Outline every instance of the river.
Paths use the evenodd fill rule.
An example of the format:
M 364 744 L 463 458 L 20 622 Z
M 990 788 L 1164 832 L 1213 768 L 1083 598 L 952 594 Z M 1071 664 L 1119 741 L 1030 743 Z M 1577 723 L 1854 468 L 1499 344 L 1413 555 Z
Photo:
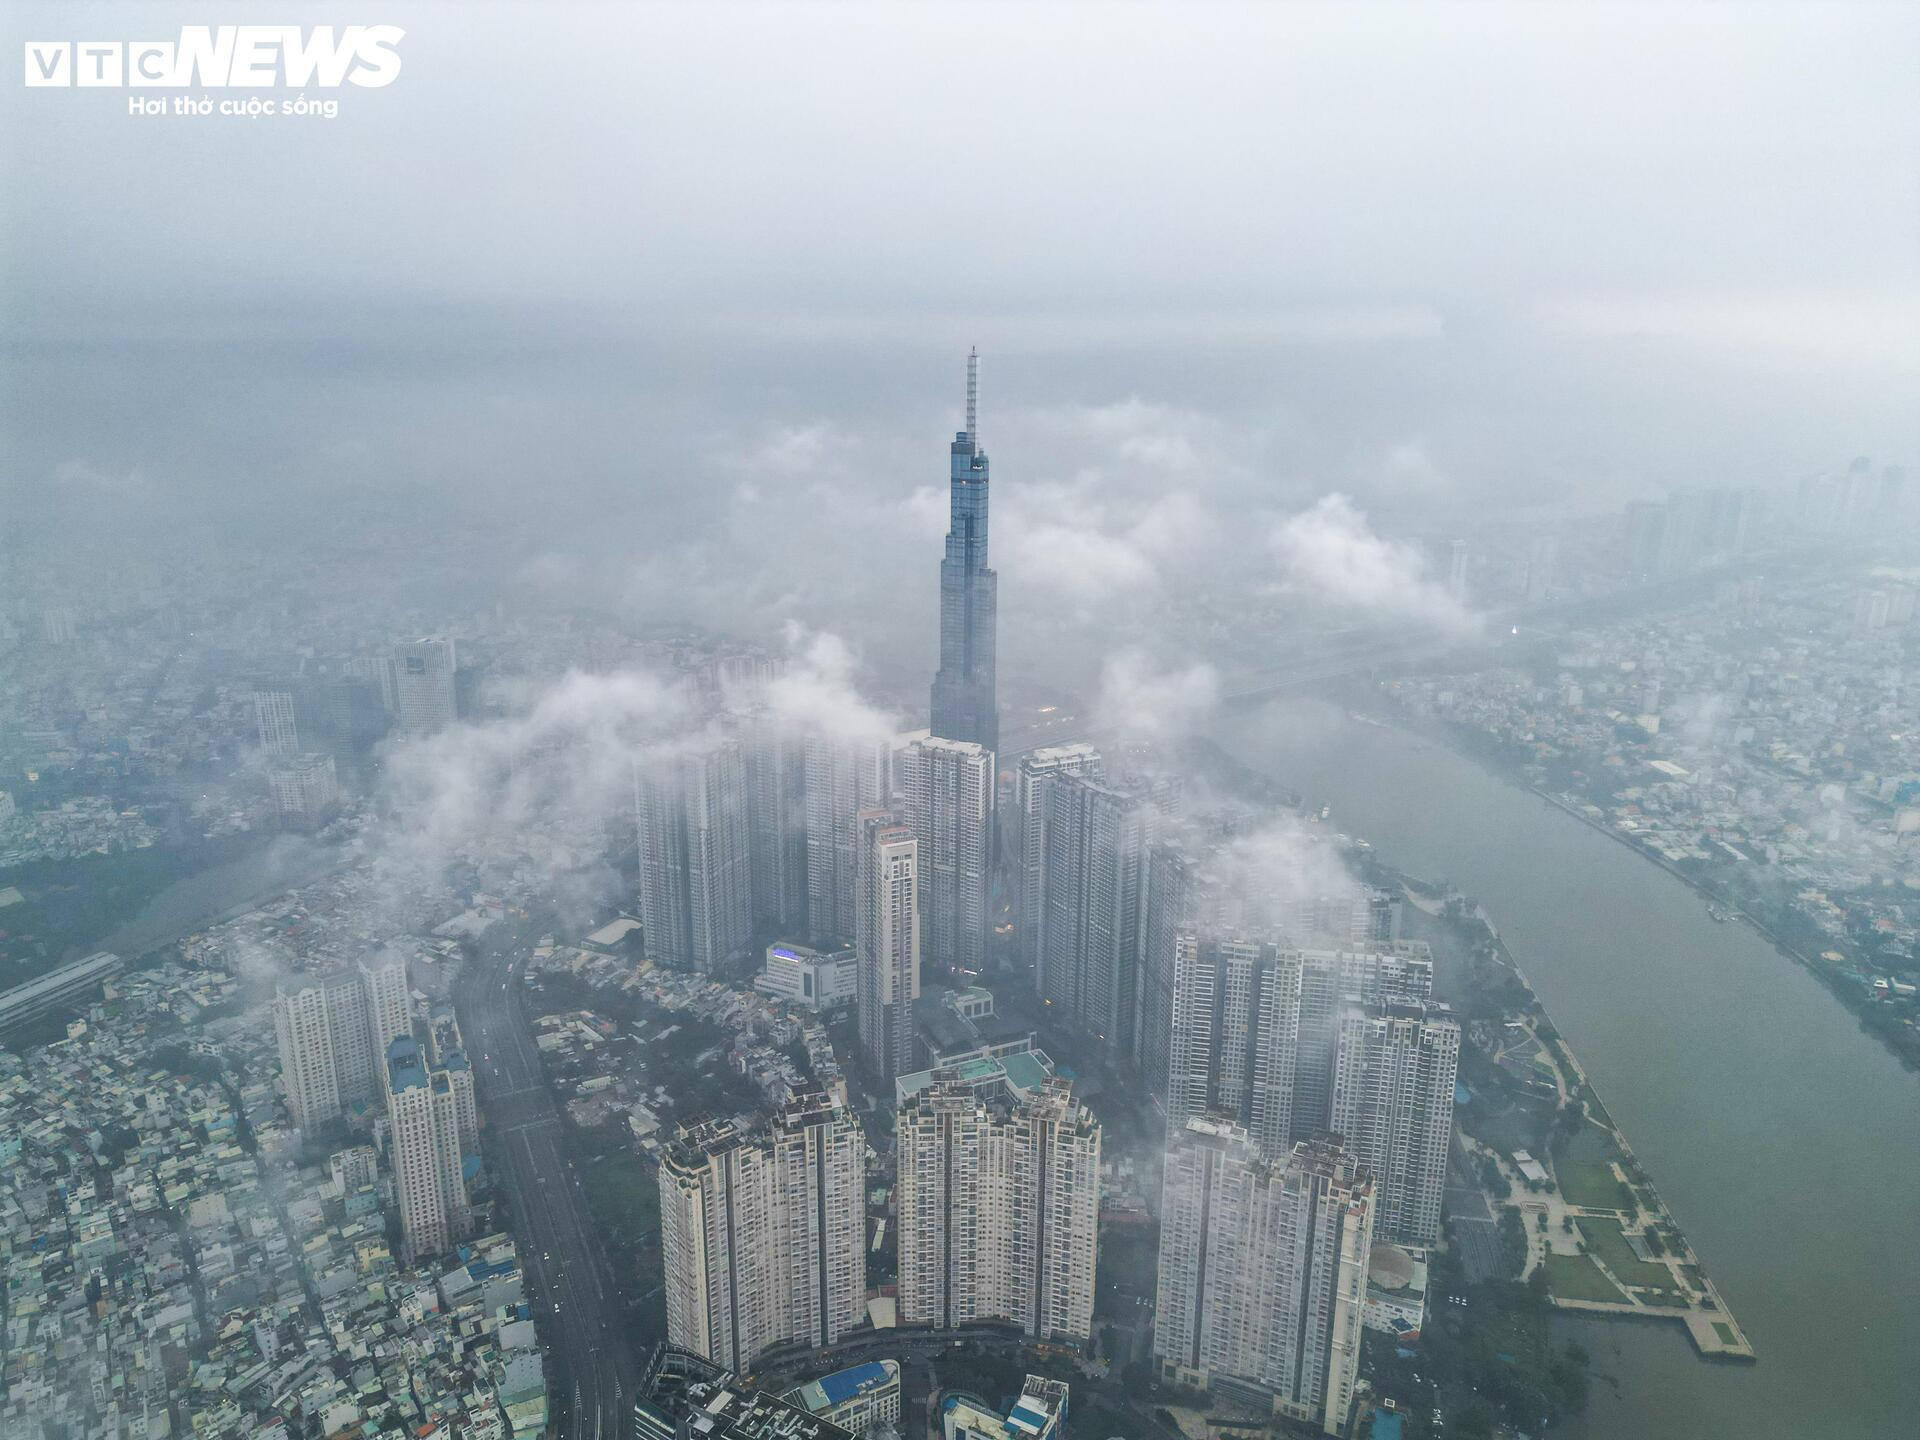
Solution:
M 1331 824 L 1371 842 L 1385 863 L 1423 877 L 1448 880 L 1482 902 L 1758 1351 L 1749 1367 L 1698 1360 L 1681 1326 L 1628 1320 L 1563 1322 L 1593 1353 L 1596 1384 L 1588 1413 L 1563 1431 L 1575 1440 L 1875 1440 L 1920 1435 L 1920 1243 L 1920 1084 L 1810 976 L 1744 925 L 1712 922 L 1701 899 L 1679 880 L 1600 832 L 1443 745 L 1318 702 L 1280 701 L 1224 720 L 1213 736 L 1238 758 L 1332 809 Z
M 308 884 L 345 864 L 345 852 L 300 835 L 278 835 L 264 838 L 259 846 L 240 858 L 208 868 L 175 882 L 149 900 L 137 914 L 99 942 L 96 948 L 111 951 L 130 961 L 290 889 Z

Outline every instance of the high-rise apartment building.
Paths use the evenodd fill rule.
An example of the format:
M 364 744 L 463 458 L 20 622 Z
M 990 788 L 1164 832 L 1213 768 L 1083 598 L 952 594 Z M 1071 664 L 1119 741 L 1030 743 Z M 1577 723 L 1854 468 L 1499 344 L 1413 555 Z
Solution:
M 307 752 L 284 757 L 268 771 L 277 813 L 283 824 L 294 828 L 316 826 L 334 814 L 339 807 L 340 797 L 336 762 L 332 754 Z
M 1021 881 L 1017 930 L 1021 954 L 1031 964 L 1037 957 L 1046 852 L 1043 805 L 1049 782 L 1057 776 L 1079 774 L 1099 779 L 1103 769 L 1099 752 L 1088 743 L 1039 748 L 1024 756 L 1015 772 L 1013 844 L 1017 845 Z
M 257 730 L 260 746 L 272 757 L 289 758 L 301 751 L 293 691 L 277 688 L 255 689 L 253 696 Z
M 861 811 L 888 804 L 891 788 L 890 770 L 891 742 L 884 740 L 866 741 L 813 737 L 805 742 L 804 769 L 805 849 L 808 932 L 820 943 L 849 942 L 855 934 L 855 887 L 858 864 L 855 819 Z
M 1143 799 L 1080 773 L 1050 776 L 1040 787 L 1042 855 L 1035 985 L 1057 1021 L 1083 1032 L 1110 1056 L 1131 1058 L 1134 1051 L 1144 904 L 1155 812 Z
M 1461 1037 L 1460 1027 L 1444 1005 L 1415 1002 L 1387 1002 L 1347 1008 L 1340 1018 L 1330 1126 L 1374 1175 L 1378 1188 L 1378 1227 L 1383 1237 L 1404 1245 L 1429 1248 L 1438 1242 Z
M 881 1079 L 889 1081 L 914 1067 L 915 1001 L 921 993 L 921 932 L 918 840 L 901 815 L 889 809 L 862 810 L 855 821 L 858 850 L 856 923 L 857 1009 L 861 1045 Z
M 1177 937 L 1167 1099 L 1169 1136 L 1176 1134 L 1192 1117 L 1222 1115 L 1244 1127 L 1267 1158 L 1283 1158 L 1294 1142 L 1340 1126 L 1330 1123 L 1341 1014 L 1348 1003 L 1423 998 L 1431 991 L 1431 962 L 1406 945 L 1403 953 L 1298 950 L 1273 934 L 1187 933 Z
M 864 1138 L 850 1111 L 815 1092 L 798 1096 L 776 1116 L 767 1132 L 743 1133 L 728 1122 L 707 1122 L 679 1129 L 659 1169 L 669 1341 L 730 1369 L 748 1369 L 769 1348 L 790 1343 L 818 1347 L 835 1344 L 865 1317 Z
M 1031 1089 L 1016 1086 L 1002 1073 L 992 1085 L 970 1084 L 960 1070 L 935 1070 L 929 1082 L 901 1100 L 896 1118 L 900 1323 L 951 1329 L 990 1319 L 1018 1323 L 1029 1336 L 1082 1345 L 1091 1335 L 1099 1200 L 1100 1128 L 1063 1079 L 1047 1078 Z
M 397 952 L 390 952 L 359 963 L 358 970 L 367 998 L 367 1012 L 372 1052 L 376 1056 L 384 1056 L 392 1040 L 412 1034 L 412 1005 L 405 957 Z
M 465 1224 L 467 1200 L 462 1159 L 462 1129 L 472 1109 L 471 1074 L 462 1055 L 450 1057 L 448 1066 L 430 1068 L 415 1038 L 408 1036 L 393 1040 L 385 1052 L 393 1174 L 407 1252 L 413 1261 L 445 1253 L 459 1237 Z
M 740 740 L 724 737 L 701 750 L 654 761 L 636 769 L 635 788 L 644 951 L 647 958 L 663 965 L 715 974 L 746 953 L 752 937 L 751 874 L 744 753 Z
M 427 637 L 396 645 L 390 663 L 392 708 L 400 734 L 410 739 L 430 734 L 452 723 L 458 715 L 456 684 L 456 648 L 454 640 L 442 637 Z
M 993 754 L 979 744 L 916 733 L 904 737 L 894 757 L 896 787 L 918 841 L 924 963 L 941 971 L 973 976 L 983 969 L 986 951 L 990 849 L 995 777 Z
M 1337 1130 L 1332 1107 L 1341 1016 L 1350 1005 L 1384 1002 L 1423 1002 L 1432 996 L 1433 975 L 1430 951 L 1424 942 L 1390 942 L 1355 950 L 1302 950 L 1300 1029 L 1292 1138 L 1298 1140 L 1329 1129 Z
M 272 1007 L 284 1090 L 295 1126 L 305 1131 L 381 1095 L 385 1053 L 390 1040 L 410 1032 L 411 1008 L 404 957 L 389 954 L 327 975 L 286 981 L 276 986 Z
M 1173 1025 L 1174 983 L 1179 937 L 1196 928 L 1208 888 L 1196 862 L 1186 851 L 1170 844 L 1155 844 L 1149 853 L 1142 919 L 1133 1060 L 1150 1092 L 1164 1100 L 1168 1093 Z
M 1371 1176 L 1353 1157 L 1333 1143 L 1301 1143 L 1280 1160 L 1265 1157 L 1245 1130 L 1217 1117 L 1197 1117 L 1173 1133 L 1164 1168 L 1154 1351 L 1163 1376 L 1173 1383 L 1261 1406 L 1334 1435 L 1344 1434 L 1358 1371 L 1374 1220 Z
M 742 736 L 746 786 L 752 913 L 755 923 L 790 933 L 805 931 L 808 921 L 806 771 L 804 742 L 768 714 L 756 714 L 743 723 Z
M 950 525 L 940 572 L 940 666 L 931 687 L 930 732 L 945 739 L 975 743 L 991 754 L 999 748 L 996 675 L 997 613 L 997 578 L 988 561 L 989 465 L 977 431 L 977 355 L 969 355 L 965 430 L 958 432 L 950 449 Z

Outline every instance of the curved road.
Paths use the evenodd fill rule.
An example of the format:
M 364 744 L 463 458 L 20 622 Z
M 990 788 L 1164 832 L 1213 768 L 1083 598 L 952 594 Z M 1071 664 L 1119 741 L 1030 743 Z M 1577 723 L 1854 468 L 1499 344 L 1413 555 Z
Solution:
M 622 1334 L 620 1300 L 592 1226 L 580 1180 L 564 1157 L 560 1117 L 545 1082 L 524 1009 L 525 937 L 516 932 L 489 944 L 466 967 L 455 985 L 456 1012 L 476 1078 L 477 1101 L 484 1120 L 483 1144 L 487 1166 L 508 1206 L 535 1323 L 548 1359 L 553 1433 L 564 1440 L 621 1440 L 628 1432 L 637 1369 Z

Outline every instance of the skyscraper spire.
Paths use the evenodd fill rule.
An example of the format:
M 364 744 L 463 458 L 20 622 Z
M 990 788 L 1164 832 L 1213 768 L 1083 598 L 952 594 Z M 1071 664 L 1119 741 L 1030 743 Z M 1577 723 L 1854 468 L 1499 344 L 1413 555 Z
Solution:
M 977 436 L 978 349 L 968 356 L 966 429 L 957 434 L 950 448 L 950 525 L 940 572 L 940 665 L 932 686 L 930 727 L 937 737 L 977 743 L 992 751 L 998 748 L 998 731 L 995 674 L 996 630 L 996 576 L 990 567 L 988 545 L 988 461 Z
M 967 370 L 966 429 L 969 437 L 978 445 L 977 414 L 978 382 L 978 357 L 977 346 L 970 349 Z

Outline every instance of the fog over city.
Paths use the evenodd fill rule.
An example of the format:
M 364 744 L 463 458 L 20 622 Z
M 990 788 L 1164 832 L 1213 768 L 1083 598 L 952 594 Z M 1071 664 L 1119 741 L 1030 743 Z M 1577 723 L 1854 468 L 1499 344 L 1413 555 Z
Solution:
M 1 85 L 0 513 L 0 1440 L 1300 1440 L 1879 1440 L 1920 1414 L 1920 1248 L 1920 364 L 1920 8 L 1888 3 L 416 3 L 20 0 L 0 20 L 23 81 Z
M 1920 362 L 1914 152 L 1920 117 L 1905 65 L 1920 27 L 1903 6 L 1742 7 L 1735 23 L 1710 6 L 1222 7 L 1193 16 L 1154 7 L 606 6 L 404 7 L 406 76 L 315 125 L 133 123 L 114 96 L 9 89 L 6 175 L 7 383 L 21 417 L 6 463 L 7 511 L 27 522 L 256 534 L 289 521 L 432 527 L 486 544 L 486 581 L 509 591 L 741 622 L 843 625 L 838 606 L 887 594 L 897 644 L 923 643 L 931 596 L 902 582 L 944 523 L 924 437 L 953 427 L 956 353 L 985 353 L 983 430 L 1002 469 L 998 563 L 1024 617 L 1006 636 L 1009 664 L 1042 664 L 1062 628 L 1145 616 L 1197 566 L 1279 577 L 1299 602 L 1418 603 L 1296 552 L 1356 528 L 1440 536 L 1480 512 L 1597 513 L 1689 483 L 1785 484 L 1858 455 L 1911 453 Z M 10 34 L 140 34 L 202 19 L 190 6 L 15 6 Z

